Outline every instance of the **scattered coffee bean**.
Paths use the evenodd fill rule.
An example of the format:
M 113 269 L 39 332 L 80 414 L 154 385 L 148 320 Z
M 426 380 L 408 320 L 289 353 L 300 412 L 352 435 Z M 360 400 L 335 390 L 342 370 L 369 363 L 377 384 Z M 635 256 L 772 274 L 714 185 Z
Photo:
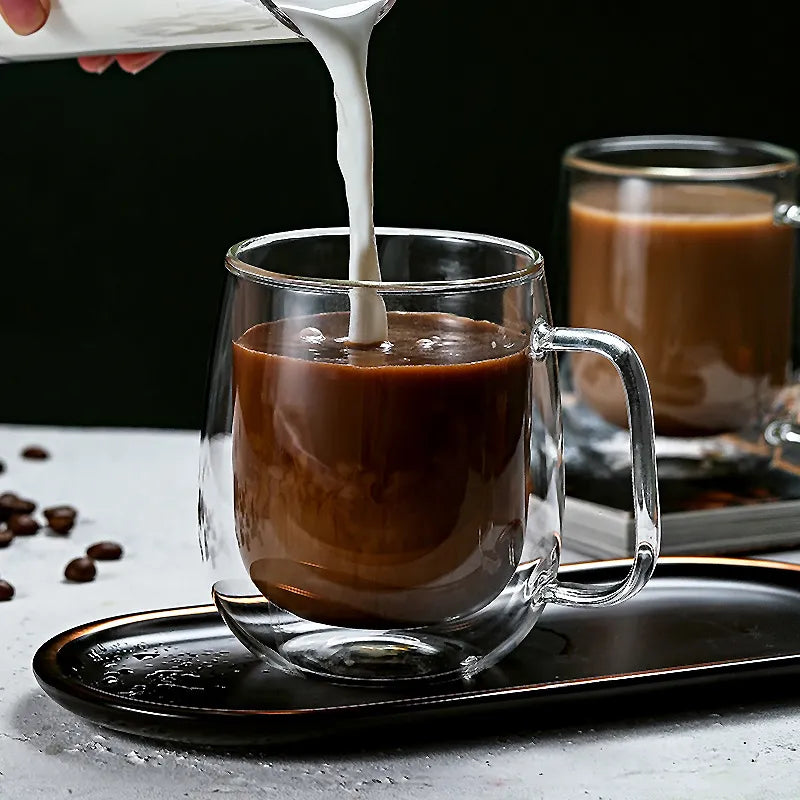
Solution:
M 4 522 L 8 520 L 12 514 L 31 514 L 36 508 L 36 504 L 29 500 L 22 499 L 15 494 L 10 492 L 0 495 L 0 522 Z
M 32 460 L 38 460 L 40 461 L 50 459 L 50 453 L 45 449 L 39 446 L 28 446 L 21 452 L 21 456 L 25 459 Z
M 93 581 L 96 576 L 96 568 L 93 560 L 85 557 L 73 559 L 66 567 L 64 574 L 67 580 L 73 582 L 84 583 Z
M 13 598 L 15 591 L 13 586 L 4 580 L 0 580 L 0 602 L 7 601 L 11 600 Z
M 60 505 L 46 508 L 43 512 L 46 517 L 55 516 L 66 516 L 77 517 L 78 511 L 74 507 L 67 505 Z
M 65 534 L 69 533 L 75 524 L 77 516 L 77 510 L 69 506 L 58 506 L 45 509 L 43 513 L 47 521 L 49 527 L 56 533 Z
M 12 533 L 19 536 L 32 536 L 38 533 L 41 526 L 34 518 L 26 514 L 13 514 L 9 519 L 7 524 Z
M 114 542 L 101 542 L 91 546 L 87 550 L 87 556 L 95 560 L 107 561 L 118 560 L 123 556 L 123 548 L 118 544 Z
M 14 535 L 12 531 L 6 528 L 2 528 L 4 529 L 0 529 L 0 549 L 8 547 L 11 543 L 14 537 Z
M 0 461 L 0 474 L 2 474 L 6 471 L 6 467 L 5 463 L 1 460 Z

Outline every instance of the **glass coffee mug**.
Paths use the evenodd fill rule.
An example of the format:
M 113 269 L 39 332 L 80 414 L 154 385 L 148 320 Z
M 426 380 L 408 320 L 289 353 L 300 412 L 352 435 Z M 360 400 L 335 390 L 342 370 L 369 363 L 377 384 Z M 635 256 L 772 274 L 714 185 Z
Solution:
M 646 376 L 632 347 L 609 332 L 552 327 L 542 257 L 535 251 L 510 241 L 458 233 L 381 229 L 377 237 L 385 283 L 348 283 L 349 240 L 345 229 L 275 234 L 236 245 L 227 256 L 228 275 L 211 367 L 201 460 L 200 533 L 202 553 L 213 569 L 215 603 L 231 631 L 252 651 L 286 672 L 352 682 L 470 678 L 510 653 L 530 632 L 548 602 L 577 606 L 605 606 L 631 598 L 648 582 L 657 561 L 660 533 L 652 415 Z M 597 351 L 616 364 L 628 399 L 636 528 L 635 556 L 627 577 L 617 585 L 580 585 L 558 581 L 564 496 L 560 402 L 555 351 Z M 349 299 L 352 291 L 380 293 L 389 312 L 389 341 L 373 347 L 348 346 Z
M 644 362 L 651 388 L 661 477 L 688 477 L 753 469 L 754 463 L 771 458 L 765 435 L 790 376 L 793 338 L 792 313 L 796 251 L 798 155 L 788 149 L 758 142 L 697 136 L 642 136 L 597 140 L 572 146 L 563 158 L 562 221 L 569 320 L 571 326 L 611 327 L 633 345 Z M 625 398 L 618 388 L 614 371 L 599 359 L 583 354 L 570 358 L 570 384 L 576 403 L 566 407 L 570 464 L 596 478 L 601 472 L 627 471 Z

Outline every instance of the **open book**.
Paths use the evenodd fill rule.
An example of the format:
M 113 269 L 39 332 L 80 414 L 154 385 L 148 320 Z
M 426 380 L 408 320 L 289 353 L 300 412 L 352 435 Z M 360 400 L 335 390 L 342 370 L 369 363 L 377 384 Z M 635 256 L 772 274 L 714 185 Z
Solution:
M 800 474 L 793 464 L 785 461 L 774 463 L 752 475 L 737 475 L 690 481 L 665 480 L 660 483 L 662 518 L 662 554 L 709 554 L 761 552 L 790 548 L 800 544 Z M 565 546 L 592 558 L 613 558 L 633 555 L 635 537 L 630 478 L 610 478 L 598 480 L 587 477 L 570 478 L 568 470 L 564 536 Z

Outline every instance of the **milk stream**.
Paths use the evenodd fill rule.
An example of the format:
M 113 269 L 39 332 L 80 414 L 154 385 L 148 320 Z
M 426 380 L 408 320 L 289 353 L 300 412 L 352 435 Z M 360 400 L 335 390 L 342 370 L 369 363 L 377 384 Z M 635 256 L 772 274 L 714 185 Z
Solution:
M 386 0 L 276 0 L 275 5 L 290 19 L 321 55 L 332 77 L 336 99 L 338 128 L 338 160 L 344 180 L 349 211 L 350 231 L 349 280 L 377 282 L 381 280 L 374 224 L 373 151 L 373 123 L 366 75 L 369 40 Z M 356 289 L 350 292 L 351 310 L 349 340 L 356 344 L 370 345 L 386 341 L 388 337 L 386 306 L 376 290 Z

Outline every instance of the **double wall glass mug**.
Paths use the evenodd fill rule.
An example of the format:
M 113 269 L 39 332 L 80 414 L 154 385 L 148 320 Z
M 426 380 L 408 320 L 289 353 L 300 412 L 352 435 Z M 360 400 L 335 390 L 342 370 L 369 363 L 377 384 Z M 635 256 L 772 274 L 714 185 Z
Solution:
M 577 606 L 605 606 L 629 599 L 645 585 L 653 572 L 661 542 L 650 395 L 641 363 L 630 345 L 607 332 L 552 327 L 542 257 L 527 247 L 500 239 L 456 233 L 383 229 L 377 235 L 385 283 L 358 284 L 347 281 L 349 246 L 347 230 L 329 229 L 270 235 L 235 246 L 227 256 L 227 280 L 211 367 L 200 471 L 200 537 L 203 556 L 212 565 L 214 601 L 231 631 L 253 652 L 285 672 L 364 684 L 417 679 L 467 679 L 499 661 L 527 637 L 548 602 Z M 556 351 L 598 351 L 616 365 L 628 400 L 636 529 L 636 551 L 627 576 L 617 585 L 579 585 L 558 580 L 564 493 Z M 347 344 L 351 294 L 379 292 L 388 310 L 389 340 L 371 348 Z
M 612 329 L 632 344 L 642 358 L 651 387 L 660 477 L 682 479 L 748 474 L 770 464 L 776 419 L 783 419 L 792 362 L 796 235 L 800 214 L 797 198 L 798 157 L 794 152 L 771 144 L 731 139 L 689 136 L 649 136 L 606 139 L 576 144 L 564 155 L 559 241 L 566 246 L 564 284 L 569 325 Z M 569 402 L 564 402 L 568 465 L 593 480 L 604 475 L 624 479 L 628 468 L 625 399 L 615 383 L 614 371 L 592 355 L 569 357 Z

